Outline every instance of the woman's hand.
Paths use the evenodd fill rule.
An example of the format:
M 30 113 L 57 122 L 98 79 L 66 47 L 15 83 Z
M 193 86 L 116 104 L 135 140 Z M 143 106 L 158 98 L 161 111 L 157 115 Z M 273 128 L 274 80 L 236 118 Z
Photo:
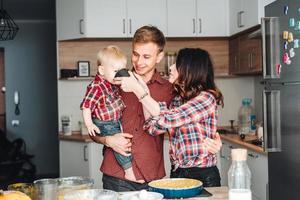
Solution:
M 99 129 L 96 125 L 92 123 L 93 124 L 87 125 L 88 132 L 90 136 L 96 136 L 96 133 L 100 134 L 100 130 Z
M 131 148 L 132 144 L 131 141 L 132 135 L 128 133 L 119 133 L 109 136 L 104 137 L 106 138 L 105 142 L 107 146 L 111 148 L 116 152 L 121 154 L 122 155 L 126 156 L 130 156 Z
M 204 143 L 204 145 L 207 149 L 209 153 L 214 154 L 215 154 L 219 152 L 222 146 L 222 144 L 220 136 L 218 132 L 216 134 L 216 138 L 214 139 L 207 138 L 205 139 L 203 145 Z

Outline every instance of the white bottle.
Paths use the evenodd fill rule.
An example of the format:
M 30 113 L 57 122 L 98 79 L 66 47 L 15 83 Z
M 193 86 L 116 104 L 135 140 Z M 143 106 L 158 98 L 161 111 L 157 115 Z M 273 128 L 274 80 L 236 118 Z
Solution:
M 228 172 L 228 176 L 229 196 L 229 200 L 252 200 L 252 195 L 250 187 L 251 185 L 251 173 L 248 166 L 246 161 L 247 157 L 247 150 L 245 149 L 232 149 L 231 152 L 232 159 L 232 163 L 230 168 Z

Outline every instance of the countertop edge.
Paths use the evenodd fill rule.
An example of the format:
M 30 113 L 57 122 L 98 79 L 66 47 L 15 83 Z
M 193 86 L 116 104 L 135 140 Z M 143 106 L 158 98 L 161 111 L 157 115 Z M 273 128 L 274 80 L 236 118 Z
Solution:
M 254 151 L 261 154 L 266 154 L 264 155 L 268 154 L 263 150 L 263 148 L 246 142 L 242 140 L 241 140 L 239 136 L 235 134 L 220 134 L 221 139 L 223 139 L 230 142 L 240 145 L 246 148 Z
M 90 143 L 88 142 L 93 142 L 93 140 L 88 136 L 90 135 L 81 135 L 79 131 L 77 132 L 78 131 L 73 131 L 71 135 L 65 135 L 61 133 L 59 133 L 59 140 L 74 141 L 81 142 L 85 142 Z

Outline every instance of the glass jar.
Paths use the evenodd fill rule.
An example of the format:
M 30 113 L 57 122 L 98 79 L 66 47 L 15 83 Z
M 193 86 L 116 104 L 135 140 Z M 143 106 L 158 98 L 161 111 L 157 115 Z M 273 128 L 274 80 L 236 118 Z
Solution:
M 165 69 L 165 73 L 168 77 L 169 74 L 170 66 L 174 64 L 176 61 L 176 52 L 170 51 L 166 53 L 166 58 Z
M 251 182 L 251 173 L 248 166 L 246 161 L 247 157 L 247 150 L 245 149 L 232 149 L 231 152 L 232 159 L 232 163 L 228 172 L 228 176 L 229 196 L 229 200 L 250 200 L 252 199 L 251 188 L 250 190 Z

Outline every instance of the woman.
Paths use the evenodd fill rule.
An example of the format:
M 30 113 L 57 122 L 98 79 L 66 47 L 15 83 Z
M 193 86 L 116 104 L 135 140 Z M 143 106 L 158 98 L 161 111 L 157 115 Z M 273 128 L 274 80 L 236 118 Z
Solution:
M 169 134 L 170 146 L 169 152 L 172 165 L 171 178 L 194 178 L 202 181 L 205 188 L 206 187 L 220 186 L 220 176 L 219 171 L 216 166 L 217 162 L 217 158 L 216 154 L 219 150 L 221 146 L 221 142 L 218 133 L 216 133 L 217 125 L 217 105 L 223 105 L 223 96 L 214 83 L 214 75 L 212 63 L 209 55 L 207 51 L 197 48 L 186 48 L 180 50 L 175 64 L 171 66 L 169 80 L 174 86 L 174 92 L 175 96 L 169 108 L 168 109 L 165 102 L 157 102 L 151 98 L 146 86 L 139 77 L 136 79 L 132 77 L 118 79 L 121 83 L 121 88 L 127 92 L 134 92 L 143 105 L 146 122 L 144 126 L 148 133 L 152 135 L 162 134 L 166 132 Z

